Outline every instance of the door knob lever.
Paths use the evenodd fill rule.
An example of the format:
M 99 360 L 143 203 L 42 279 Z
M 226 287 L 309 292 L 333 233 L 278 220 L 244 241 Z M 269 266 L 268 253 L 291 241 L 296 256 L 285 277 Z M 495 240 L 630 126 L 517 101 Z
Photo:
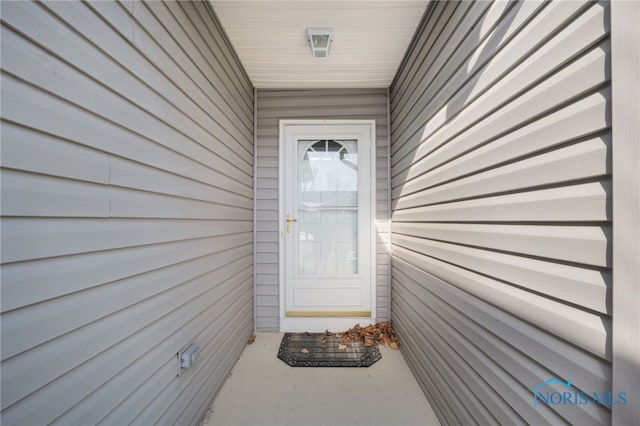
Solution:
M 291 223 L 293 222 L 297 222 L 297 220 L 295 219 L 291 219 L 291 218 L 290 214 L 287 214 L 286 217 L 286 232 L 289 233 L 291 232 Z

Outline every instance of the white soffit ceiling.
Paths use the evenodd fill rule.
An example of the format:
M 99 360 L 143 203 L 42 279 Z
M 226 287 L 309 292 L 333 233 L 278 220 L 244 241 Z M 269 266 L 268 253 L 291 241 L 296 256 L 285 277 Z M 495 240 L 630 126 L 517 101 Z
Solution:
M 389 87 L 428 3 L 427 0 L 366 1 L 362 0 L 329 1 L 325 0 L 211 0 L 213 7 L 255 87 L 260 88 L 328 88 Z M 306 37 L 306 28 L 333 28 L 334 34 L 329 56 L 326 60 L 313 58 Z

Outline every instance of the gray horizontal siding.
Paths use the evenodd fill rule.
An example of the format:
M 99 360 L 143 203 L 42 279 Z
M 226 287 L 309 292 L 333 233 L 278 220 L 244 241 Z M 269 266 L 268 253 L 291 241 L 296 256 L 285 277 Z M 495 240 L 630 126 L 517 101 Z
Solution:
M 236 360 L 253 328 L 253 89 L 208 6 L 200 2 L 44 2 L 2 2 L 2 277 L 1 320 L 2 424 L 197 424 Z M 192 341 L 202 348 L 196 365 L 178 375 L 177 352 Z
M 550 378 L 570 379 L 574 387 L 589 393 L 611 391 L 611 170 L 609 5 L 605 2 L 433 2 L 391 87 L 392 296 L 392 315 L 406 358 L 444 424 L 543 423 L 610 424 L 610 409 L 601 405 L 533 407 L 532 387 Z
M 377 318 L 382 321 L 389 319 L 389 275 L 388 244 L 389 240 L 388 211 L 387 92 L 383 89 L 319 89 L 315 90 L 259 90 L 257 100 L 257 143 L 256 148 L 257 178 L 256 243 L 257 329 L 263 331 L 276 331 L 279 326 L 279 293 L 278 258 L 279 228 L 278 217 L 278 161 L 279 119 L 376 119 L 376 217 L 377 231 L 376 306 Z

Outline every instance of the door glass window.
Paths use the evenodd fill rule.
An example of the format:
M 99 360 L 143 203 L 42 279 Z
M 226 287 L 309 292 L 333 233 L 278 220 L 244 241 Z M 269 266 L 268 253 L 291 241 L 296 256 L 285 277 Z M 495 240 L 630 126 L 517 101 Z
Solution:
M 298 140 L 297 221 L 298 245 L 297 256 L 297 271 L 299 275 L 350 275 L 358 273 L 358 160 L 356 140 Z

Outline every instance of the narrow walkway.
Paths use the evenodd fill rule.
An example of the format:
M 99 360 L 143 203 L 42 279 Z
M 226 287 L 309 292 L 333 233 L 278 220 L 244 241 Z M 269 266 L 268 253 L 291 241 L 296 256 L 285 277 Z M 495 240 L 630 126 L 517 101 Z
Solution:
M 329 425 L 333 426 L 362 425 L 413 425 L 417 426 L 440 425 L 437 418 L 399 351 L 380 347 L 382 359 L 369 368 L 300 368 L 290 367 L 276 357 L 283 333 L 258 333 L 256 341 L 245 349 L 202 423 L 207 426 L 220 425 L 291 425 L 302 426 Z

